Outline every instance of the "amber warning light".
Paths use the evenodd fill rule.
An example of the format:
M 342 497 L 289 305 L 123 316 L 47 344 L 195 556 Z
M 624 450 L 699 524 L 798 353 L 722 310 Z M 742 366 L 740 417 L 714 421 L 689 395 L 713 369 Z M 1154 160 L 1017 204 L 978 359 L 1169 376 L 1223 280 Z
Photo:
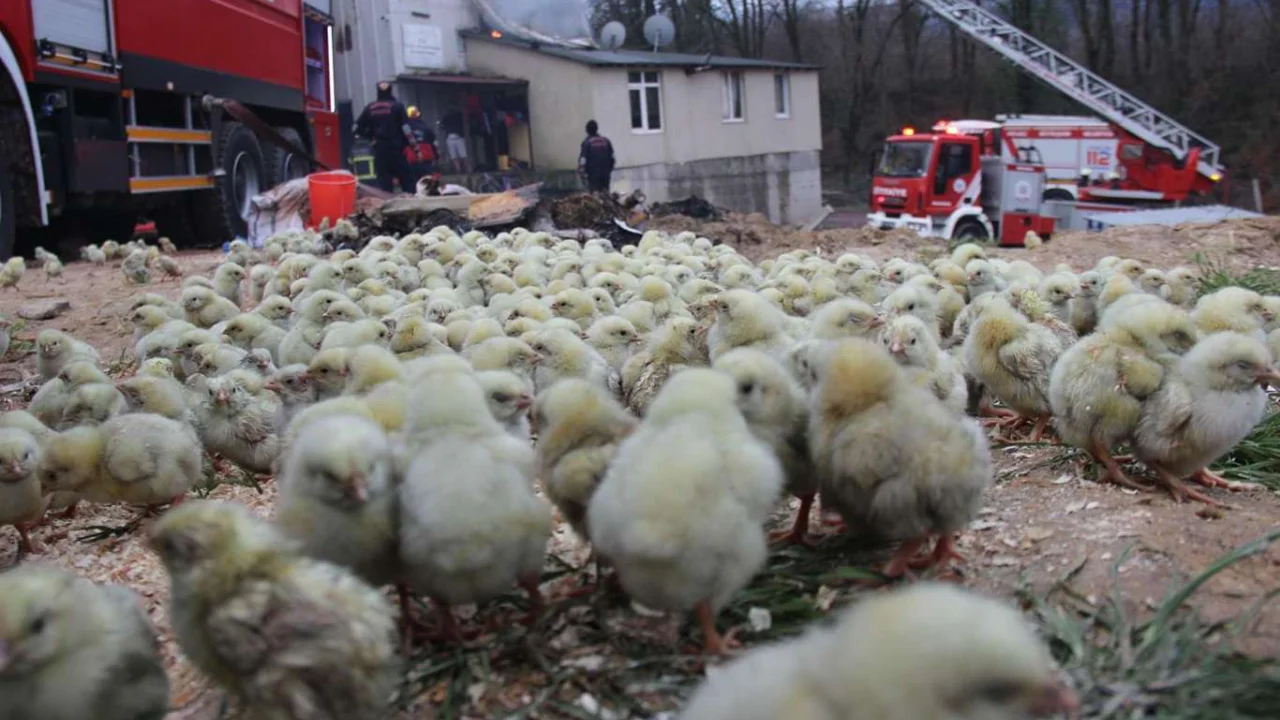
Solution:
M 490 36 L 495 39 L 499 39 L 503 37 L 503 33 L 497 30 L 493 30 L 490 32 Z

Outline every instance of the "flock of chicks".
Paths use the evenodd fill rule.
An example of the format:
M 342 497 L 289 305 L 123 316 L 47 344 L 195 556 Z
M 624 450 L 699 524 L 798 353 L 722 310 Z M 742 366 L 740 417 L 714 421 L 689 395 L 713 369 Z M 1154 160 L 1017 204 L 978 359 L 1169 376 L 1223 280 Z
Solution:
M 693 234 L 647 233 L 638 245 L 617 251 L 605 240 L 571 241 L 522 230 L 490 237 L 441 228 L 332 252 L 314 232 L 277 237 L 259 254 L 238 241 L 211 277 L 188 277 L 178 302 L 145 292 L 132 305 L 138 374 L 118 382 L 104 375 L 96 350 L 56 329 L 37 337 L 37 368 L 43 383 L 26 410 L 0 414 L 0 523 L 15 525 L 30 553 L 29 530 L 54 508 L 74 514 L 77 501 L 172 507 L 151 528 L 149 541 L 171 577 L 170 616 L 182 652 L 256 716 L 275 718 L 382 717 L 399 679 L 396 611 L 375 587 L 397 587 L 401 642 L 457 640 L 465 634 L 449 608 L 489 600 L 518 585 L 529 594 L 531 619 L 542 611 L 541 571 L 556 510 L 590 546 L 633 602 L 658 611 L 694 612 L 711 653 L 735 644 L 716 630 L 716 614 L 767 562 L 766 524 L 784 491 L 801 499 L 794 525 L 773 540 L 805 543 L 815 495 L 854 532 L 902 543 L 882 572 L 889 578 L 959 559 L 952 540 L 974 517 L 993 475 L 984 421 L 1003 434 L 1028 421 L 1037 440 L 1049 429 L 1102 462 L 1105 478 L 1139 488 L 1110 453 L 1121 442 L 1175 495 L 1216 502 L 1181 481 L 1223 482 L 1205 469 L 1262 419 L 1279 333 L 1280 301 L 1232 286 L 1197 300 L 1197 278 L 1185 268 L 1164 273 L 1115 257 L 1082 274 L 987 258 L 981 246 L 963 245 L 929 265 L 794 252 L 757 264 Z M 948 586 L 922 583 L 860 603 L 834 625 L 747 655 L 707 682 L 684 711 L 686 718 L 861 717 L 1036 717 L 1076 706 L 1042 646 L 1016 611 Z M 0 575 L 0 718 L 160 717 L 168 688 L 151 631 L 129 594 L 30 562 Z M 182 499 L 202 477 L 206 456 L 279 483 L 273 523 L 232 504 Z M 163 253 L 124 247 L 123 271 L 134 282 Z M 416 594 L 436 603 L 434 628 L 415 615 L 408 598 Z

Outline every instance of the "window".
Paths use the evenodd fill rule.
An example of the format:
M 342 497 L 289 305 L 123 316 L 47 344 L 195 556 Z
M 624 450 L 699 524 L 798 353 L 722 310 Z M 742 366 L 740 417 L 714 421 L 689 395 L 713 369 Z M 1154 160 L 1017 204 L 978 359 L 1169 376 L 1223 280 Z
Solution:
M 628 72 L 628 81 L 632 130 L 637 133 L 650 132 L 661 132 L 662 126 L 660 73 L 655 71 Z
M 788 73 L 777 73 L 774 77 L 775 103 L 775 109 L 776 117 L 781 118 L 789 118 L 791 113 L 791 94 L 790 79 Z
M 723 77 L 723 100 L 722 119 L 726 122 L 738 122 L 743 121 L 745 116 L 744 99 L 744 80 L 742 72 L 724 72 Z
M 966 180 L 972 171 L 973 159 L 973 148 L 970 144 L 952 143 L 947 143 L 942 146 L 939 157 L 938 168 L 935 175 L 934 195 L 942 195 L 947 193 L 952 180 L 959 178 Z M 964 191 L 962 186 L 959 190 L 953 190 L 958 193 Z

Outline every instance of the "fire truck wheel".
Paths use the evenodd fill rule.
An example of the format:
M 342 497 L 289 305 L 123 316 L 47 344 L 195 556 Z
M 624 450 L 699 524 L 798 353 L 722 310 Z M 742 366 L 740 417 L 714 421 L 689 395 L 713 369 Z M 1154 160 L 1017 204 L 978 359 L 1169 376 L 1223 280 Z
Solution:
M 193 199 L 193 214 L 202 245 L 218 246 L 237 237 L 244 237 L 247 232 L 247 219 L 251 198 L 270 187 L 261 146 L 253 132 L 240 123 L 227 121 L 223 124 L 215 145 L 215 165 L 224 172 L 216 181 L 213 191 L 200 191 Z
M 1050 201 L 1071 201 L 1074 199 L 1070 192 L 1061 188 L 1052 188 L 1043 193 L 1043 200 Z
M 991 239 L 985 227 L 978 220 L 972 219 L 960 220 L 955 229 L 952 235 L 956 243 L 972 242 L 985 242 Z
M 292 152 L 268 143 L 264 148 L 264 158 L 266 162 L 266 175 L 272 186 L 298 178 L 305 177 L 309 171 L 309 162 L 304 158 Z M 276 127 L 279 134 L 301 148 L 306 147 L 300 133 L 291 127 Z
M 15 202 L 12 176 L 5 164 L 0 163 L 0 261 L 7 260 L 13 253 L 16 240 Z

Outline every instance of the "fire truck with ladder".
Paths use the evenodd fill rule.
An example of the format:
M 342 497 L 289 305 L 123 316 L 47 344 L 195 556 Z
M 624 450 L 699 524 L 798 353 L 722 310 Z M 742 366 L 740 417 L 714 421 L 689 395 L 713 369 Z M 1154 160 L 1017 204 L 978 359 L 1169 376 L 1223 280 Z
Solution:
M 1060 219 L 1072 218 L 1082 212 L 1167 205 L 1210 194 L 1223 178 L 1219 147 L 994 14 L 964 0 L 921 0 L 922 4 L 1013 63 L 1104 118 L 1061 116 L 998 116 L 995 121 L 973 120 L 940 121 L 925 134 L 908 127 L 887 139 L 873 175 L 868 223 L 876 228 L 911 228 L 921 234 L 957 240 L 996 240 L 1005 245 L 1022 245 L 1029 231 L 1047 237 Z
M 250 199 L 260 191 L 309 172 L 314 161 L 336 167 L 340 164 L 338 121 L 329 96 L 331 0 L 3 0 L 0 13 L 0 258 L 14 253 L 16 240 L 68 243 L 109 238 L 128 239 L 139 217 L 151 218 L 178 243 L 217 245 L 244 233 Z M 58 230 L 45 239 L 39 229 L 52 226 Z

